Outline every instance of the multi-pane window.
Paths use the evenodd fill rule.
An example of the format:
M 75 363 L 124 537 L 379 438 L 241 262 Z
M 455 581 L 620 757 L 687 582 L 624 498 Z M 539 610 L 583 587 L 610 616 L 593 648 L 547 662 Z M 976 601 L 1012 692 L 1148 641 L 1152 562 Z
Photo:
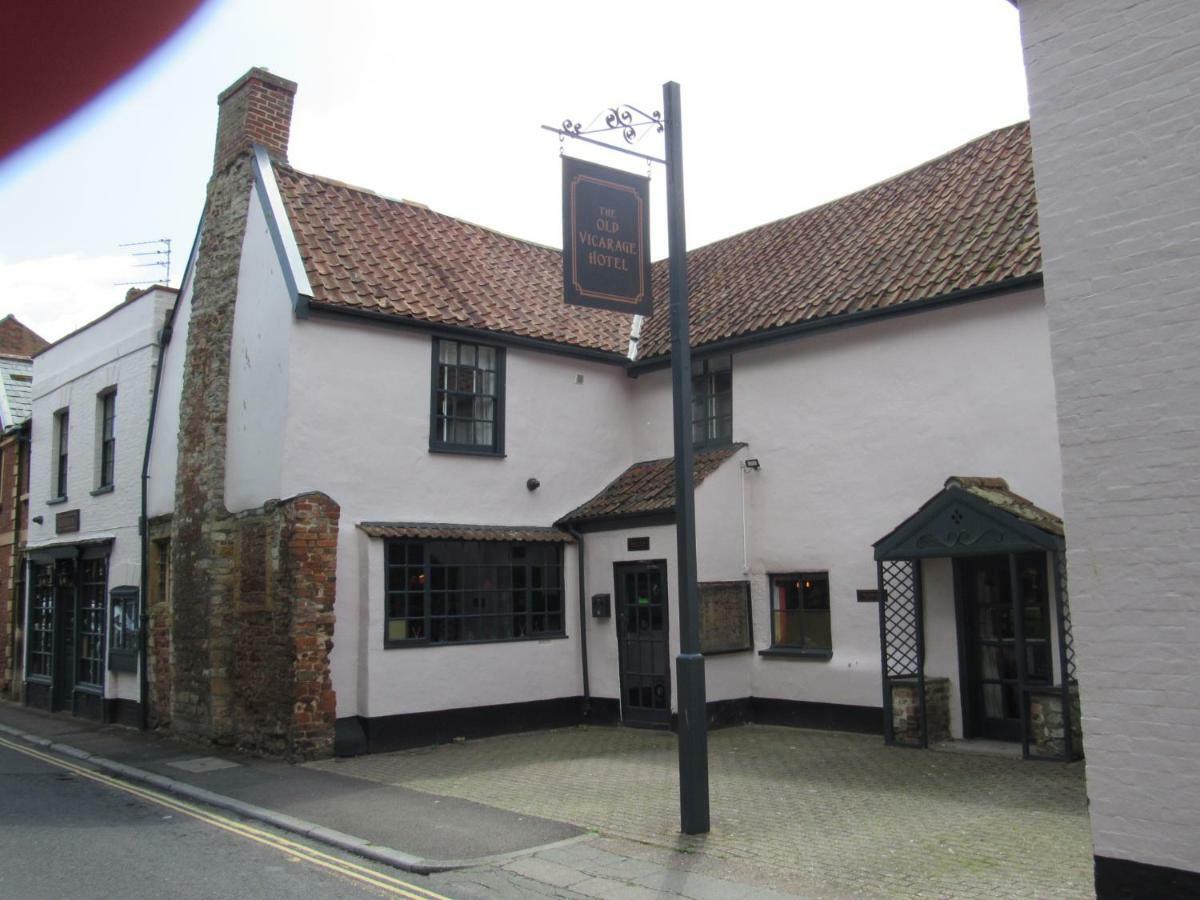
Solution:
M 54 471 L 54 497 L 64 499 L 67 495 L 69 420 L 69 413 L 66 409 L 55 414 L 54 420 L 55 424 L 54 440 L 55 444 Z
M 138 609 L 138 589 L 133 586 L 122 586 L 111 589 L 109 600 L 110 610 L 110 620 L 108 664 L 111 670 L 122 672 L 136 672 L 139 646 Z
M 771 600 L 772 647 L 826 653 L 832 652 L 830 613 L 830 597 L 828 572 L 802 572 L 770 576 Z
M 28 675 L 32 677 L 50 679 L 53 672 L 54 599 L 55 595 L 53 565 L 34 565 L 32 572 L 32 593 L 29 606 Z
M 501 348 L 438 338 L 433 341 L 433 381 L 430 446 L 435 449 L 494 454 L 503 453 L 503 398 L 504 354 Z
M 114 483 L 115 445 L 115 412 L 116 390 L 110 390 L 100 396 L 98 406 L 99 444 L 100 458 L 98 488 L 111 487 Z
M 77 683 L 94 687 L 101 687 L 103 682 L 106 582 L 106 560 L 102 558 L 84 559 L 80 565 L 77 672 L 76 677 Z
M 732 439 L 732 382 L 731 359 L 728 355 L 703 359 L 694 364 L 692 378 L 693 402 L 693 443 L 697 446 L 709 446 L 729 443 Z
M 518 544 L 499 542 L 393 541 L 386 544 L 386 646 L 511 640 L 564 634 L 561 547 L 556 543 Z

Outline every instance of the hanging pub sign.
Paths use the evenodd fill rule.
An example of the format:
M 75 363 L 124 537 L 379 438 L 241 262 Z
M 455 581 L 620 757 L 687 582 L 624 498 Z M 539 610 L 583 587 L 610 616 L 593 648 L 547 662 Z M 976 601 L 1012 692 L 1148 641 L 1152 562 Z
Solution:
M 563 225 L 564 299 L 569 304 L 643 315 L 651 314 L 651 288 L 648 201 L 649 179 L 569 157 L 563 157 Z

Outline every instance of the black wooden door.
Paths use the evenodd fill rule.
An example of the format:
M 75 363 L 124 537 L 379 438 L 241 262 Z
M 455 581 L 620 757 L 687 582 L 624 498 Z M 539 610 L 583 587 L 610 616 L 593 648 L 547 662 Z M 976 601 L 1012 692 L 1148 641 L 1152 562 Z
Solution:
M 619 563 L 614 565 L 616 591 L 622 718 L 627 724 L 669 726 L 671 709 L 668 636 L 667 572 L 665 562 L 656 561 L 645 563 Z
M 73 690 L 75 685 L 76 654 L 76 564 L 73 560 L 57 560 L 54 569 L 55 596 L 52 710 L 72 709 Z
M 1017 632 L 1008 555 L 959 559 L 958 568 L 961 609 L 966 619 L 965 638 L 968 736 L 1014 741 L 1021 740 L 1021 718 L 1022 686 L 1019 677 Z M 1045 554 L 1038 552 L 1017 555 L 1018 594 L 1017 608 L 1023 617 L 1026 684 L 1047 684 L 1052 683 L 1049 611 Z

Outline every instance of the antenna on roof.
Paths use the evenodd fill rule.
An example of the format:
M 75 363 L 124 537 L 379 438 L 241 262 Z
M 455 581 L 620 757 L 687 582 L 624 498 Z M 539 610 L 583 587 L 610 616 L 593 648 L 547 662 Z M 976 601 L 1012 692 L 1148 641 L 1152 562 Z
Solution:
M 118 244 L 121 247 L 144 247 L 157 246 L 157 249 L 137 251 L 130 254 L 135 257 L 155 257 L 151 261 L 132 264 L 136 268 L 155 267 L 163 274 L 162 278 L 156 277 L 137 281 L 114 283 L 114 286 L 132 286 L 160 284 L 170 287 L 171 239 L 166 238 Z

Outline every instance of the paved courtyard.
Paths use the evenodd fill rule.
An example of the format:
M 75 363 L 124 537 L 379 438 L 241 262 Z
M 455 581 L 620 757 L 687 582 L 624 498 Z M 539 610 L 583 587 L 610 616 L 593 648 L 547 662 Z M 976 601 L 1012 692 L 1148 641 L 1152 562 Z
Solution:
M 780 884 L 813 897 L 1091 897 L 1091 854 L 1082 764 L 1037 763 L 1002 756 L 886 748 L 879 737 L 762 726 L 743 726 L 710 733 L 712 833 L 688 838 L 679 834 L 675 735 L 616 727 L 582 727 L 516 735 L 312 764 L 344 774 L 557 820 L 641 844 L 649 850 L 695 855 L 709 873 L 752 869 L 766 876 L 764 883 Z

